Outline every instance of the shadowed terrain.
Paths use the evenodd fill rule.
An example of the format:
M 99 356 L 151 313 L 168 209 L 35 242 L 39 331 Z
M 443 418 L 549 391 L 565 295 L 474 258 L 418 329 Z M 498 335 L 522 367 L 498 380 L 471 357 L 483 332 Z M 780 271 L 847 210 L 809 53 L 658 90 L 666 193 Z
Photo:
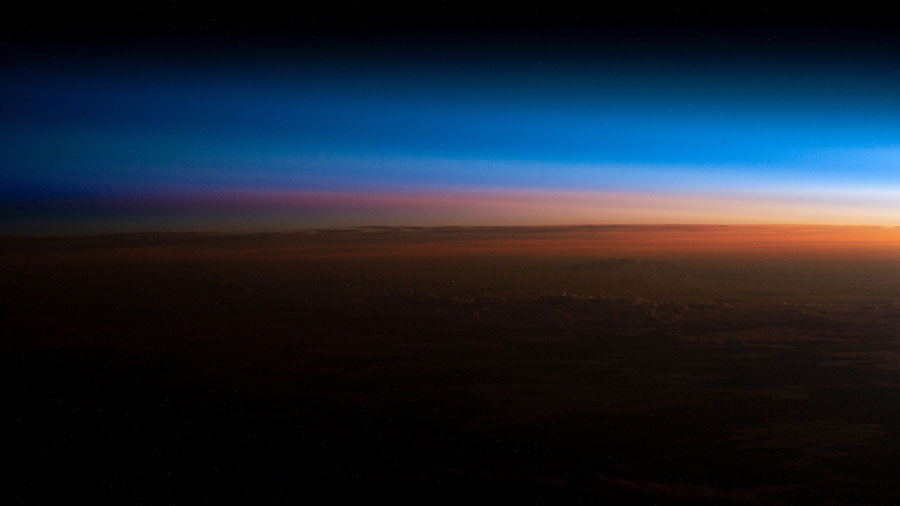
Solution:
M 4 433 L 12 485 L 3 492 L 16 502 L 39 505 L 60 498 L 147 504 L 343 502 L 382 499 L 414 503 L 506 502 L 816 504 L 892 504 L 900 495 L 900 245 L 898 229 L 770 227 L 547 227 L 543 228 L 355 229 L 279 234 L 151 234 L 48 238 L 5 238 L 2 246 L 3 386 L 10 429 Z

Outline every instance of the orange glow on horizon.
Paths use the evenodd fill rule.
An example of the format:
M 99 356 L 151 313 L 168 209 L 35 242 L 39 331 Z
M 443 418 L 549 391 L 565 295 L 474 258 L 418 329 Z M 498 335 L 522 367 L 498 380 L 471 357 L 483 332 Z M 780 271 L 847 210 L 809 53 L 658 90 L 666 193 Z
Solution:
M 673 256 L 771 256 L 786 257 L 812 255 L 900 258 L 900 227 L 753 225 L 696 226 L 664 225 L 623 225 L 625 226 L 464 228 L 447 233 L 409 232 L 407 236 L 387 234 L 387 237 L 356 238 L 330 244 L 326 241 L 316 243 L 300 254 L 312 257 L 405 257 L 482 256 Z
M 759 225 L 780 224 L 900 226 L 900 205 L 889 195 L 869 196 L 865 191 L 799 194 L 736 193 L 732 194 L 698 194 L 659 192 L 548 190 L 497 188 L 454 189 L 450 188 L 379 191 L 237 190 L 212 190 L 170 195 L 144 203 L 152 213 L 153 206 L 214 218 L 200 221 L 199 229 L 260 230 L 290 230 L 339 226 L 511 226 L 601 224 L 730 224 Z
M 693 257 L 776 258 L 819 257 L 900 260 L 900 227 L 850 226 L 732 225 L 603 225 L 597 226 L 491 227 L 369 227 L 281 233 L 219 234 L 168 234 L 162 244 L 148 244 L 141 234 L 103 237 L 97 242 L 89 240 L 81 247 L 20 258 L 13 252 L 4 259 L 11 263 L 48 261 L 76 263 L 106 258 L 111 262 L 137 262 L 153 260 L 208 261 L 255 259 L 269 260 L 383 258 L 530 257 Z

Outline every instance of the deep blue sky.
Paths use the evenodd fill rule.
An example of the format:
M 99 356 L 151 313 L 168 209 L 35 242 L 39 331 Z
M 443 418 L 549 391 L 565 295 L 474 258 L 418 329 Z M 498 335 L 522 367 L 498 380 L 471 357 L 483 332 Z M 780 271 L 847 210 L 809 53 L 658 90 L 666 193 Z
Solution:
M 833 62 L 744 67 L 728 62 L 710 68 L 691 62 L 672 63 L 595 61 L 465 68 L 462 63 L 377 62 L 332 64 L 300 60 L 289 66 L 281 62 L 189 67 L 158 64 L 137 68 L 96 63 L 75 67 L 22 69 L 7 73 L 3 94 L 4 193 L 36 191 L 52 186 L 114 188 L 120 185 L 356 186 L 479 185 L 614 188 L 713 188 L 740 185 L 897 185 L 900 181 L 900 102 L 894 70 L 871 63 Z
M 617 191 L 718 195 L 742 193 L 802 196 L 813 190 L 831 198 L 848 190 L 863 200 L 868 190 L 882 200 L 900 192 L 900 58 L 889 49 L 808 38 L 784 38 L 777 45 L 762 37 L 723 38 L 711 30 L 698 40 L 656 38 L 636 43 L 647 30 L 616 32 L 625 39 L 570 42 L 556 30 L 551 44 L 521 36 L 506 40 L 494 35 L 488 44 L 444 38 L 418 47 L 416 38 L 325 44 L 295 48 L 269 43 L 210 52 L 210 40 L 198 49 L 183 44 L 127 46 L 64 51 L 52 44 L 21 49 L 3 63 L 0 197 L 12 207 L 175 191 L 292 189 L 299 190 L 405 191 L 478 188 Z

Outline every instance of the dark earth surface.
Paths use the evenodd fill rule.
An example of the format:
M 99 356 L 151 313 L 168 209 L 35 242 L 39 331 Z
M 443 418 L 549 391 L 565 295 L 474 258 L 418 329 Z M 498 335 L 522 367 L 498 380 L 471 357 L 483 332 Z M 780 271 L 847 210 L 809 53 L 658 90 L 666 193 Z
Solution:
M 152 235 L 4 239 L 2 272 L 4 435 L 8 503 L 37 504 L 78 501 L 125 504 L 330 503 L 388 500 L 409 503 L 574 503 L 897 504 L 900 497 L 900 256 L 809 255 L 624 253 L 598 250 L 577 254 L 404 255 L 401 248 L 383 256 L 309 254 L 319 235 Z M 381 231 L 400 243 L 423 231 Z M 350 231 L 346 243 L 386 240 Z

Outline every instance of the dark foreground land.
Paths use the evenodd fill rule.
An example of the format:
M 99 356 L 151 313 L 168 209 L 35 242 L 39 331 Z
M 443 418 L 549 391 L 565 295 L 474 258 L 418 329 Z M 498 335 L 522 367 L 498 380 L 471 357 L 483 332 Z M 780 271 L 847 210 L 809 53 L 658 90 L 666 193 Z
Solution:
M 5 503 L 245 504 L 366 502 L 383 499 L 412 503 L 577 503 L 898 504 L 900 490 L 900 250 L 881 240 L 869 248 L 835 247 L 835 231 L 797 243 L 794 231 L 752 235 L 733 229 L 600 229 L 582 230 L 368 230 L 260 235 L 158 234 L 69 238 L 5 238 L 0 283 L 3 320 L 2 386 L 4 406 Z

